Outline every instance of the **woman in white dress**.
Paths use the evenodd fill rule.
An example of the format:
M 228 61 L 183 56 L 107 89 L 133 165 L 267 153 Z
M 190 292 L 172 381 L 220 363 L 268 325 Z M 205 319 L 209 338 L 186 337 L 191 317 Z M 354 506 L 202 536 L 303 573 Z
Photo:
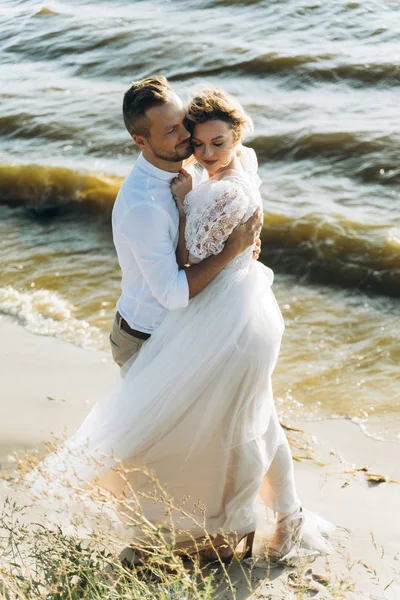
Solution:
M 251 260 L 251 248 L 232 262 L 219 277 L 209 294 L 220 293 L 226 302 L 225 311 L 230 311 L 232 330 L 228 325 L 228 318 L 222 316 L 218 326 L 222 335 L 230 337 L 231 347 L 237 346 L 228 366 L 223 367 L 229 378 L 234 372 L 238 377 L 234 384 L 235 390 L 229 404 L 229 395 L 223 394 L 233 412 L 227 416 L 232 437 L 224 441 L 224 454 L 229 451 L 238 505 L 242 504 L 241 509 L 231 500 L 232 515 L 222 527 L 224 531 L 243 532 L 244 521 L 251 522 L 251 514 L 256 490 L 262 494 L 264 500 L 277 514 L 277 528 L 268 549 L 269 557 L 281 559 L 289 553 L 301 530 L 303 519 L 302 509 L 295 490 L 293 463 L 288 443 L 278 419 L 273 401 L 271 375 L 277 360 L 284 327 L 282 316 L 271 289 L 274 273 L 267 267 Z M 188 128 L 191 132 L 194 157 L 204 170 L 202 183 L 192 191 L 192 177 L 184 169 L 172 184 L 172 190 L 179 210 L 181 223 L 178 255 L 181 265 L 196 263 L 222 250 L 224 242 L 235 226 L 252 215 L 257 206 L 262 207 L 257 159 L 254 151 L 241 145 L 241 141 L 251 127 L 251 121 L 237 102 L 222 90 L 209 89 L 194 97 L 188 107 Z M 219 551 L 220 558 L 229 558 L 232 549 L 221 547 Z M 243 514 L 241 529 L 235 511 Z M 214 550 L 207 550 L 202 553 L 212 557 Z M 232 476 L 227 469 L 225 482 Z M 239 398 L 236 408 L 234 398 Z M 227 323 L 226 330 L 223 323 L 224 318 Z
M 291 549 L 302 525 L 303 513 L 296 493 L 291 453 L 274 406 L 271 377 L 278 357 L 284 326 L 280 311 L 271 288 L 273 276 L 271 269 L 252 259 L 252 247 L 235 259 L 199 294 L 191 300 L 188 307 L 168 313 L 159 327 L 125 368 L 125 376 L 114 391 L 96 405 L 73 437 L 41 464 L 41 470 L 60 482 L 73 479 L 88 482 L 100 477 L 99 483 L 117 496 L 124 492 L 124 482 L 112 468 L 117 458 L 128 470 L 129 484 L 140 499 L 146 519 L 157 525 L 165 523 L 165 513 L 160 504 L 145 496 L 152 493 L 153 484 L 140 468 L 150 469 L 178 506 L 183 501 L 188 520 L 177 514 L 175 524 L 187 533 L 179 538 L 201 538 L 205 533 L 228 535 L 233 546 L 246 535 L 249 556 L 256 526 L 254 503 L 259 492 L 267 505 L 277 513 L 277 526 L 267 554 L 272 558 L 282 559 Z M 172 186 L 181 216 L 179 258 L 182 263 L 194 263 L 220 251 L 233 228 L 252 214 L 261 201 L 256 157 L 253 151 L 242 147 L 240 142 L 249 125 L 249 120 L 240 105 L 222 91 L 208 90 L 193 99 L 188 108 L 188 118 L 192 129 L 195 158 L 205 169 L 202 183 L 192 190 L 191 177 L 183 171 Z M 222 535 L 213 540 L 222 560 L 230 560 L 232 551 L 224 546 Z M 38 492 L 49 484 L 35 470 L 33 491 Z M 198 524 L 198 506 L 203 506 L 204 522 Z M 213 559 L 213 552 L 209 549 L 205 553 Z

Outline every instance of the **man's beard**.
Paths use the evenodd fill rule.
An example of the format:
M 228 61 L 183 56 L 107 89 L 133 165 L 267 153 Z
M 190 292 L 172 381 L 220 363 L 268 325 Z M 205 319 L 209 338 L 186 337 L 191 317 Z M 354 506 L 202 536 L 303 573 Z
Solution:
M 157 148 L 149 143 L 154 154 L 157 159 L 163 160 L 167 162 L 181 162 L 186 159 L 190 157 L 193 153 L 193 149 L 192 145 L 189 140 L 187 144 L 181 144 L 175 147 L 174 152 L 169 154 L 165 154 Z M 179 151 L 179 146 L 181 146 L 183 150 Z

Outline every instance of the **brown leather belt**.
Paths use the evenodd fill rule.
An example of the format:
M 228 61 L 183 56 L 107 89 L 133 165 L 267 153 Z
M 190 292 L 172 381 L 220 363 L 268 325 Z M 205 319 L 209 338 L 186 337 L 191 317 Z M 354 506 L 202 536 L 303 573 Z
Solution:
M 147 340 L 150 336 L 151 334 L 136 330 L 131 328 L 125 319 L 121 316 L 119 312 L 117 310 L 116 316 L 119 328 L 126 332 L 127 333 L 135 337 L 140 339 Z

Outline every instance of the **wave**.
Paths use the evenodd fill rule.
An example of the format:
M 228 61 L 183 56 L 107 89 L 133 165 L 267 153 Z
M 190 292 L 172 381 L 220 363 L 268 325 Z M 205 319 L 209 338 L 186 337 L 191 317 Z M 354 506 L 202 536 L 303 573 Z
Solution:
M 377 225 L 369 225 L 350 220 L 341 214 L 327 215 L 320 212 L 310 212 L 301 216 L 266 212 L 262 234 L 263 252 L 266 262 L 278 270 L 283 270 L 309 276 L 320 281 L 371 289 L 395 296 L 400 296 L 400 229 L 390 222 Z M 53 215 L 66 210 L 79 214 L 83 212 L 109 215 L 122 180 L 121 178 L 81 172 L 59 167 L 31 165 L 23 166 L 0 165 L 0 202 L 13 205 L 18 204 L 38 215 Z
M 25 112 L 21 112 L 10 115 L 0 116 L 0 135 L 7 138 L 29 140 L 35 139 L 37 143 L 38 137 L 44 141 L 57 142 L 64 142 L 72 139 L 81 141 L 85 139 L 81 128 L 71 126 L 71 123 L 65 125 L 55 121 L 41 121 L 39 116 Z
M 47 7 L 42 7 L 36 11 L 35 16 L 40 17 L 46 17 L 59 14 L 57 12 Z
M 315 282 L 346 287 L 355 287 L 389 295 L 395 297 L 400 297 L 400 227 L 381 227 L 353 222 L 338 215 L 328 217 L 320 213 L 310 213 L 299 218 L 273 213 L 266 213 L 264 217 L 264 227 L 262 233 L 262 259 L 277 270 L 291 273 Z
M 69 169 L 60 167 L 33 165 L 0 165 L 0 202 L 7 203 L 21 204 L 38 214 L 44 214 L 58 211 L 71 207 L 75 210 L 105 209 L 111 211 L 116 196 L 122 181 L 121 178 L 89 173 L 79 172 Z
M 109 3 L 89 0 L 82 3 L 58 4 L 50 9 L 22 1 L 5 12 L 6 19 L 0 35 L 6 65 L 37 62 L 37 69 L 53 67 L 55 73 L 66 70 L 69 74 L 81 75 L 86 79 L 128 77 L 137 78 L 157 72 L 163 72 L 172 79 L 183 80 L 214 75 L 225 78 L 230 74 L 244 74 L 258 78 L 265 75 L 278 76 L 291 88 L 330 82 L 337 84 L 345 82 L 359 86 L 397 86 L 400 82 L 400 74 L 396 52 L 396 36 L 392 24 L 397 18 L 397 7 L 391 2 L 384 16 L 378 5 L 365 10 L 361 2 L 315 4 L 300 6 L 295 1 L 287 2 L 256 0 L 186 0 L 181 3 L 150 0 L 139 4 L 123 2 L 116 3 L 110 18 Z M 202 39 L 201 21 L 207 21 L 208 39 Z
M 75 76 L 88 76 L 100 79 L 133 77 L 137 78 L 161 71 L 171 81 L 185 81 L 210 77 L 244 76 L 257 78 L 265 76 L 279 77 L 288 89 L 295 89 L 323 84 L 346 84 L 356 87 L 372 86 L 382 88 L 397 87 L 400 83 L 400 68 L 395 60 L 380 61 L 370 57 L 348 59 L 337 52 L 298 52 L 298 46 L 288 51 L 274 51 L 256 55 L 253 51 L 243 52 L 230 48 L 221 52 L 217 59 L 210 60 L 209 52 L 187 50 L 184 41 L 176 41 L 175 52 L 170 51 L 174 32 L 170 27 L 166 32 L 158 25 L 153 38 L 149 37 L 147 22 L 137 24 L 134 34 L 129 30 L 104 31 L 91 28 L 83 28 L 77 21 L 73 21 L 68 29 L 31 32 L 31 36 L 8 43 L 7 52 L 11 58 L 6 59 L 7 64 L 16 62 L 13 55 L 25 60 L 52 63 L 59 62 L 73 70 Z M 158 53 L 153 51 L 154 37 L 159 45 Z
M 255 150 L 260 164 L 273 160 L 304 160 L 311 159 L 315 161 L 328 160 L 334 170 L 344 173 L 350 177 L 355 178 L 367 183 L 375 182 L 383 185 L 400 183 L 400 171 L 398 158 L 400 150 L 400 140 L 392 135 L 374 135 L 370 133 L 341 131 L 325 132 L 314 132 L 307 129 L 292 133 L 268 136 L 259 136 L 253 139 L 247 144 Z
M 29 55 L 30 59 L 43 60 L 55 60 L 64 58 L 68 56 L 95 52 L 102 49 L 124 50 L 132 39 L 132 32 L 109 33 L 102 38 L 99 34 L 86 35 L 86 32 L 81 32 L 81 28 L 76 25 L 70 30 L 65 30 L 64 32 L 54 31 L 43 32 L 38 34 L 33 43 L 31 39 L 24 41 L 19 40 L 18 43 L 10 44 L 7 49 L 9 53 L 14 53 L 18 55 Z M 85 64 L 89 67 L 97 65 L 89 56 Z M 50 43 L 54 40 L 58 39 L 60 35 L 64 35 L 64 39 L 63 43 Z M 105 61 L 99 55 L 98 62 L 99 65 Z M 75 35 L 70 39 L 71 30 Z
M 347 176 L 367 183 L 374 182 L 385 185 L 400 183 L 400 171 L 398 158 L 400 151 L 400 138 L 394 134 L 386 134 L 370 131 L 314 131 L 309 127 L 275 135 L 258 135 L 246 143 L 256 151 L 260 164 L 271 161 L 297 161 L 311 159 L 317 162 L 323 160 L 328 162 L 336 172 L 342 172 Z M 14 140 L 30 141 L 34 140 L 46 143 L 67 143 L 84 146 L 86 155 L 105 156 L 110 153 L 116 155 L 123 150 L 125 154 L 132 153 L 132 149 L 124 132 L 116 131 L 115 135 L 96 140 L 95 145 L 87 146 L 85 136 L 80 128 L 68 123 L 63 124 L 49 121 L 43 122 L 35 115 L 25 112 L 16 114 L 0 117 L 0 136 Z M 65 170 L 64 181 L 77 178 L 75 172 L 70 177 Z M 39 173 L 42 168 L 35 165 L 31 167 L 40 179 Z M 61 176 L 58 169 L 55 179 L 60 180 Z M 44 177 L 50 176 L 48 171 Z
M 259 158 L 264 159 L 276 158 L 280 159 L 291 158 L 305 158 L 323 156 L 343 157 L 350 156 L 363 156 L 375 153 L 388 156 L 393 155 L 393 159 L 400 151 L 400 140 L 392 135 L 377 135 L 373 138 L 371 132 L 366 139 L 366 133 L 360 132 L 338 131 L 319 132 L 308 129 L 300 129 L 297 133 L 269 136 L 260 136 L 253 139 L 251 143 Z
M 232 73 L 249 76 L 276 75 L 286 77 L 286 82 L 288 86 L 298 87 L 300 85 L 308 86 L 319 82 L 326 83 L 337 83 L 345 82 L 359 86 L 370 85 L 382 87 L 392 87 L 400 84 L 400 70 L 396 62 L 376 63 L 359 63 L 339 64 L 340 57 L 326 54 L 320 55 L 284 55 L 273 52 L 236 62 L 225 62 L 217 66 L 204 67 L 200 65 L 195 69 L 173 71 L 169 73 L 168 77 L 171 81 L 176 80 L 186 80 L 194 77 L 225 76 Z
M 74 307 L 57 293 L 49 290 L 38 290 L 25 292 L 19 291 L 10 286 L 0 289 L 0 313 L 16 318 L 20 324 L 24 326 L 30 331 L 38 334 L 56 337 L 65 341 L 70 342 L 89 350 L 98 350 L 105 348 L 105 335 L 99 328 L 91 325 L 86 321 L 73 317 Z
M 250 5 L 262 5 L 265 0 L 204 0 L 202 3 L 202 8 L 214 7 L 237 6 L 242 6 L 246 7 Z

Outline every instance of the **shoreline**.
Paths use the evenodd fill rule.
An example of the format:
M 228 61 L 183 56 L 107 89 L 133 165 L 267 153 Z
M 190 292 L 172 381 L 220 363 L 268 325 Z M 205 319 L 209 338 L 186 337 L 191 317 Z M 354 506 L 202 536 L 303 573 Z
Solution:
M 318 557 L 312 565 L 309 584 L 315 598 L 343 597 L 348 598 L 389 598 L 394 600 L 400 597 L 400 521 L 397 513 L 400 502 L 400 469 L 399 452 L 395 450 L 397 442 L 375 440 L 363 432 L 361 426 L 348 419 L 334 418 L 315 421 L 300 421 L 283 423 L 292 448 L 299 495 L 306 507 L 339 526 L 333 541 L 333 551 L 329 557 Z M 119 376 L 119 370 L 107 352 L 89 351 L 51 337 L 32 334 L 7 316 L 0 316 L 0 328 L 2 341 L 1 372 L 2 383 L 0 433 L 0 460 L 2 472 L 13 466 L 7 457 L 13 454 L 42 447 L 51 437 L 73 432 L 93 404 Z M 252 578 L 257 591 L 250 594 L 234 565 L 231 573 L 238 578 L 238 598 L 280 598 L 291 569 L 280 569 L 274 579 L 265 579 L 265 570 L 254 568 Z M 351 577 L 354 590 L 349 590 L 345 596 L 326 596 L 326 588 L 313 577 L 317 571 L 337 580 L 337 584 Z M 376 549 L 384 547 L 384 560 Z M 349 573 L 348 558 L 354 563 Z

